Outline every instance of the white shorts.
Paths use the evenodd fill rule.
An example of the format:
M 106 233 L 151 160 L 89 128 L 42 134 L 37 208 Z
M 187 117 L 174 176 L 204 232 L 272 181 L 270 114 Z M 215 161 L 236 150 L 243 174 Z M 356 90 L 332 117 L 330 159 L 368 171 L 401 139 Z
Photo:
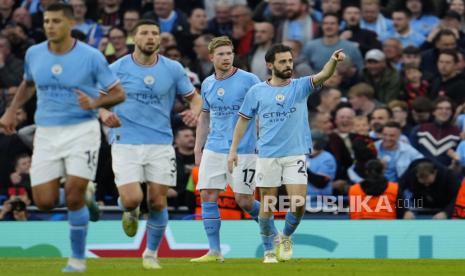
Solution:
M 34 138 L 34 144 L 30 174 L 31 178 L 31 186 L 43 184 L 57 178 L 60 178 L 69 175 L 91 180 L 94 180 L 96 172 L 101 140 L 100 125 L 97 120 L 94 120 L 72 125 L 47 127 L 37 127 Z
M 283 184 L 307 184 L 307 174 L 306 155 L 300 155 L 296 156 L 292 156 L 276 158 L 257 158 L 257 187 L 279 187 Z
M 208 189 L 215 189 L 224 190 L 229 183 L 234 193 L 247 194 L 254 195 L 255 187 L 255 169 L 257 156 L 254 154 L 238 154 L 238 165 L 234 169 L 232 174 L 229 173 L 227 165 L 227 154 L 219 153 L 204 149 L 199 169 L 199 177 L 198 184 L 196 188 L 197 190 Z
M 115 177 L 115 182 L 118 187 L 126 184 L 135 183 L 150 182 L 172 187 L 176 186 L 176 158 L 174 148 L 170 145 L 146 144 L 137 145 L 129 144 L 112 144 L 111 148 L 112 156 L 112 165 Z

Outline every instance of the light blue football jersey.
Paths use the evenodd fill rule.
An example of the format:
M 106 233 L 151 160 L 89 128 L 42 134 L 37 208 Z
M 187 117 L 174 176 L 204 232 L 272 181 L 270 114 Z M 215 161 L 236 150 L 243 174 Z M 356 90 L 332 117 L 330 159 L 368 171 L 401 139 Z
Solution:
M 35 82 L 37 93 L 37 109 L 35 115 L 35 123 L 39 126 L 55 126 L 75 124 L 90 120 L 96 119 L 96 110 L 84 110 L 79 105 L 76 89 L 80 90 L 93 98 L 98 97 L 99 93 L 98 87 L 102 87 L 106 92 L 119 81 L 110 70 L 107 62 L 104 57 L 99 51 L 84 43 L 77 41 L 71 50 L 63 54 L 55 54 L 49 50 L 47 41 L 28 48 L 26 54 L 25 61 L 24 80 Z
M 201 92 L 203 103 L 203 112 L 210 112 L 210 131 L 207 138 L 205 149 L 220 153 L 228 153 L 232 142 L 234 129 L 238 119 L 238 113 L 240 108 L 249 89 L 254 85 L 260 82 L 257 76 L 251 73 L 235 68 L 233 74 L 224 79 L 216 79 L 215 75 L 211 75 L 202 82 Z M 238 147 L 238 153 L 243 154 L 248 154 L 255 153 L 257 137 L 255 123 L 255 119 L 251 117 L 251 121 Z
M 110 129 L 110 143 L 127 144 L 172 144 L 173 140 L 173 135 L 171 125 L 171 111 L 177 94 L 187 97 L 196 92 L 188 77 L 185 70 L 179 62 L 171 60 L 158 54 L 158 60 L 154 65 L 148 66 L 138 64 L 134 59 L 132 55 L 126 55 L 109 66 L 112 71 L 119 78 L 127 96 L 126 101 L 121 104 L 114 107 L 113 111 L 117 114 L 121 121 L 121 127 Z
M 258 157 L 271 158 L 283 157 L 307 154 L 312 147 L 310 129 L 308 122 L 307 97 L 316 89 L 313 86 L 312 77 L 308 76 L 297 79 L 291 79 L 288 84 L 280 86 L 273 86 L 268 82 L 262 82 L 252 87 L 247 94 L 240 110 L 239 114 L 245 118 L 250 119 L 258 115 L 259 124 Z

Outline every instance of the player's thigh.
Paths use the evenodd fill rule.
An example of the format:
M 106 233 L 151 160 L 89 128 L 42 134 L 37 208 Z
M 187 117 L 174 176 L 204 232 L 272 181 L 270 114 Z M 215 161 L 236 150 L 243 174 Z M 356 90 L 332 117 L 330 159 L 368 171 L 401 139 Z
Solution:
M 293 185 L 302 185 L 306 187 L 307 182 L 306 159 L 306 155 L 300 155 L 296 156 L 292 156 L 280 158 L 280 162 L 283 168 L 283 184 L 288 185 L 286 186 Z M 301 189 L 296 189 L 299 190 Z
M 234 169 L 229 182 L 235 194 L 253 195 L 255 190 L 256 184 L 256 166 L 257 156 L 254 154 L 242 154 L 238 156 L 238 164 Z
M 65 165 L 59 151 L 59 147 L 57 147 L 57 128 L 55 127 L 46 128 L 42 127 L 38 127 L 35 134 L 34 141 L 34 148 L 33 152 L 30 172 L 31 184 L 32 187 L 39 186 L 49 183 L 56 183 L 61 177 L 65 176 Z M 47 196 L 40 194 L 41 198 Z M 48 188 L 40 188 L 38 190 L 46 189 Z
M 151 182 L 149 182 L 147 186 L 147 195 L 148 205 L 151 210 L 154 210 L 159 211 L 167 207 L 167 195 L 168 191 L 171 187 L 167 185 Z
M 53 209 L 57 205 L 59 198 L 60 178 L 55 178 L 55 179 L 32 186 L 32 192 L 34 203 L 39 209 L 44 210 L 48 210 Z
M 112 167 L 115 177 L 115 183 L 119 191 L 119 187 L 134 183 L 140 183 L 144 181 L 143 172 L 143 165 L 142 161 L 143 157 L 143 150 L 142 145 L 116 144 L 112 144 L 111 148 L 112 160 Z
M 144 145 L 144 152 L 145 154 L 143 162 L 144 166 L 143 167 L 144 182 L 155 183 L 171 187 L 175 187 L 176 185 L 177 168 L 176 167 L 176 158 L 174 148 L 170 145 Z
M 197 185 L 195 190 L 217 190 L 221 191 L 225 189 L 227 184 L 228 177 L 227 162 L 227 154 L 219 153 L 214 152 L 209 150 L 204 150 L 199 168 L 199 176 Z
M 68 141 L 60 146 L 60 150 L 63 154 L 65 163 L 66 174 L 80 178 L 94 181 L 96 173 L 101 139 L 100 126 L 97 120 L 82 123 L 67 129 L 66 138 Z M 81 182 L 78 179 L 77 182 Z
M 260 188 L 271 188 L 280 187 L 282 184 L 282 177 L 283 169 L 280 163 L 278 158 L 262 158 L 258 157 L 256 163 L 256 186 Z

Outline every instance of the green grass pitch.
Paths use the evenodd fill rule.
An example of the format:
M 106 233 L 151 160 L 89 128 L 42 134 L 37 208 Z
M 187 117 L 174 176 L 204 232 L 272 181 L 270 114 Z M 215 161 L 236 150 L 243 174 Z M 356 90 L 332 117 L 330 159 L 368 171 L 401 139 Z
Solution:
M 394 276 L 409 275 L 465 275 L 465 261 L 461 260 L 385 260 L 351 259 L 297 259 L 277 264 L 262 264 L 260 259 L 226 259 L 225 263 L 199 264 L 190 264 L 187 259 L 161 259 L 162 270 L 148 271 L 142 268 L 140 259 L 88 259 L 88 270 L 84 275 L 118 276 L 123 275 L 159 275 L 204 276 L 213 275 L 217 276 L 238 275 L 277 275 L 281 276 L 298 275 L 307 275 L 311 276 L 328 275 L 346 276 L 355 275 L 368 275 L 372 276 L 385 275 Z M 59 258 L 0 258 L 0 275 L 4 276 L 8 275 L 21 276 L 32 275 L 36 276 L 63 275 L 60 271 L 67 259 Z

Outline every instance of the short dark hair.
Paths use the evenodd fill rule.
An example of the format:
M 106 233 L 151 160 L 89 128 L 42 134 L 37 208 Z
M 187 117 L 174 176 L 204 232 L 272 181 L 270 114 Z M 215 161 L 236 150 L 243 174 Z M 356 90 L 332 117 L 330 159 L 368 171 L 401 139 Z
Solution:
M 426 176 L 431 175 L 437 172 L 437 169 L 435 165 L 432 161 L 428 160 L 424 160 L 424 161 L 419 162 L 415 168 L 416 177 L 419 178 L 428 177 Z
M 434 108 L 433 105 L 432 101 L 428 98 L 424 96 L 420 96 L 415 98 L 412 103 L 412 110 L 418 112 L 432 112 L 433 108 Z
M 140 20 L 139 20 L 136 25 L 135 25 L 133 30 L 135 34 L 136 33 L 137 33 L 138 28 L 143 25 L 151 25 L 156 26 L 160 31 L 160 27 L 158 23 L 152 20 L 144 19 Z
M 281 53 L 288 52 L 292 53 L 292 49 L 289 47 L 282 44 L 273 44 L 270 49 L 266 52 L 265 57 L 265 61 L 268 63 L 274 63 L 275 59 L 275 55 L 278 53 Z
M 421 52 L 420 48 L 413 46 L 414 45 L 410 45 L 406 47 L 403 50 L 403 54 L 414 55 L 420 55 L 421 53 Z
M 440 40 L 442 36 L 453 36 L 456 40 L 457 41 L 458 39 L 455 33 L 449 29 L 441 29 L 434 38 L 432 42 L 435 44 Z
M 398 122 L 393 121 L 389 121 L 383 126 L 383 130 L 385 128 L 395 128 L 399 130 L 400 131 L 402 131 L 402 127 L 401 126 Z
M 395 12 L 400 13 L 404 13 L 408 18 L 412 17 L 412 12 L 411 14 L 410 10 L 406 9 L 397 9 L 393 11 L 393 13 Z
M 108 31 L 108 37 L 110 37 L 110 33 L 114 30 L 118 30 L 122 32 L 123 32 L 124 37 L 127 37 L 128 35 L 127 31 L 123 28 L 118 26 L 115 26 L 111 27 Z
M 339 23 L 339 19 L 340 19 L 337 13 L 329 12 L 325 13 L 322 17 L 322 22 L 324 19 L 325 18 L 329 16 L 335 17 L 337 18 L 337 22 Z
M 390 119 L 391 118 L 393 117 L 393 113 L 391 109 L 389 107 L 385 106 L 379 106 L 373 109 L 373 110 L 369 115 L 370 122 L 374 113 L 375 112 L 379 110 L 385 110 L 388 114 Z
M 71 5 L 64 3 L 60 3 L 54 3 L 48 6 L 46 10 L 46 12 L 51 12 L 62 11 L 65 17 L 70 18 L 68 19 L 73 19 L 74 17 L 73 9 Z
M 458 52 L 456 50 L 452 49 L 442 49 L 444 50 L 440 50 L 438 57 L 439 60 L 439 56 L 443 54 L 446 55 L 452 56 L 454 61 L 454 63 L 458 63 L 459 61 Z
M 433 105 L 434 106 L 433 110 L 436 110 L 437 108 L 437 107 L 440 103 L 447 102 L 451 105 L 452 113 L 454 113 L 455 109 L 455 104 L 449 97 L 445 96 L 439 96 L 434 100 Z M 453 117 L 452 115 L 451 118 Z

